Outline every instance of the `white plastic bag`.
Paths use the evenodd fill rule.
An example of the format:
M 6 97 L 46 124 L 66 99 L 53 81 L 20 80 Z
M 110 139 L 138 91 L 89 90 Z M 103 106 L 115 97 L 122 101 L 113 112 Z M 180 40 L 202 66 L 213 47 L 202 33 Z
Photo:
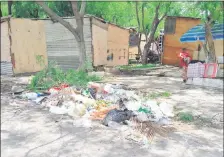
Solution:
M 160 119 L 164 116 L 161 110 L 160 111 L 160 107 L 158 106 L 156 101 L 147 101 L 146 104 L 148 106 L 154 117 L 155 118 L 151 119 L 157 122 L 160 120 L 158 119 Z
M 169 104 L 165 103 L 167 102 L 163 102 L 159 104 L 159 107 L 163 114 L 168 117 L 174 117 L 173 109 L 173 105 Z
M 128 103 L 127 101 L 125 105 L 128 110 L 136 111 L 140 108 L 141 104 L 141 102 L 139 101 L 128 101 Z
M 74 105 L 69 106 L 68 111 L 68 115 L 74 117 L 81 117 L 86 113 L 86 109 L 85 105 L 77 103 L 73 104 Z

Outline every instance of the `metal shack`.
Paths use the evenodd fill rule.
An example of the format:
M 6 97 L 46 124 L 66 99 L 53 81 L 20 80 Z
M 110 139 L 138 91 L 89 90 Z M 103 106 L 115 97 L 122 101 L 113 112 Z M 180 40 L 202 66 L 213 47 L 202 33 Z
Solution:
M 72 33 L 59 23 L 53 21 L 49 19 L 34 19 L 12 18 L 1 18 L 1 57 L 1 66 L 6 68 L 1 69 L 1 74 L 16 74 L 34 72 L 40 71 L 44 67 L 39 65 L 38 58 L 43 59 L 46 66 L 51 61 L 56 61 L 59 66 L 64 70 L 78 68 L 79 62 L 79 51 L 77 43 Z M 129 29 L 123 28 L 111 23 L 106 22 L 102 19 L 90 15 L 84 16 L 84 37 L 86 46 L 86 50 L 88 70 L 92 70 L 93 67 L 102 66 L 109 66 L 128 65 L 129 38 Z M 70 25 L 76 26 L 76 21 L 74 17 L 68 17 L 63 19 L 72 24 Z
M 102 19 L 89 15 L 84 16 L 84 35 L 86 50 L 87 62 L 88 70 L 92 71 L 93 67 L 102 66 L 110 66 L 127 65 L 128 63 L 129 36 L 129 30 L 107 22 Z M 72 33 L 59 23 L 52 22 L 50 19 L 42 19 L 45 26 L 46 38 L 47 51 L 48 61 L 56 61 L 61 68 L 65 70 L 70 69 L 74 69 L 78 68 L 79 64 L 79 51 L 77 43 Z M 76 21 L 74 17 L 68 17 L 64 19 L 75 27 L 76 25 Z

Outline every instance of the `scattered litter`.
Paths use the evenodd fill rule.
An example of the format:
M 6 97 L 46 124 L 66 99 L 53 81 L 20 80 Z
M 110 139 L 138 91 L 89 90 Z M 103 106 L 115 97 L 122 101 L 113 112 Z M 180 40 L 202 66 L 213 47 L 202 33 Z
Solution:
M 89 82 L 87 86 L 89 88 L 96 89 L 97 92 L 101 92 L 102 91 L 102 87 L 99 83 Z
M 143 112 L 139 112 L 137 116 L 137 118 L 140 122 L 144 122 L 149 121 L 148 115 L 147 114 Z
M 71 101 L 67 102 L 66 103 L 68 104 L 64 105 L 65 106 L 67 105 L 68 111 L 68 115 L 72 116 L 73 117 L 82 117 L 86 112 L 86 106 L 80 103 L 75 103 Z M 64 104 L 66 102 L 62 103 Z
M 174 117 L 173 108 L 173 106 L 169 104 L 165 103 L 167 102 L 163 102 L 159 104 L 159 107 L 163 114 L 168 117 Z
M 99 110 L 108 106 L 108 103 L 106 101 L 102 100 L 98 100 L 97 102 L 96 100 L 96 104 L 95 109 L 98 110 Z
M 140 107 L 138 110 L 138 112 L 151 113 L 149 109 L 144 107 Z
M 39 97 L 34 100 L 33 101 L 37 104 L 41 104 L 41 102 L 42 102 L 46 99 L 48 98 L 46 97 Z
M 113 89 L 111 84 L 107 84 L 103 87 L 105 88 L 103 89 L 106 94 L 110 94 L 114 93 L 114 89 Z
M 150 110 L 151 111 L 153 116 L 151 117 L 151 121 L 158 122 L 159 120 L 160 119 L 164 117 L 164 116 L 161 110 L 160 111 L 160 107 L 158 106 L 156 101 L 148 101 L 147 100 L 146 105 Z
M 51 95 L 55 95 L 58 94 L 58 90 L 51 88 L 53 89 L 49 89 L 49 91 Z
M 99 121 L 104 125 L 114 129 L 122 131 L 122 133 L 129 133 L 131 130 L 138 134 L 139 137 L 138 142 L 142 144 L 147 145 L 152 137 L 156 134 L 163 136 L 165 136 L 169 129 L 162 126 L 169 126 L 171 123 L 171 119 L 168 119 L 174 117 L 173 110 L 173 106 L 164 102 L 159 104 L 155 101 L 149 100 L 151 99 L 145 100 L 141 99 L 140 95 L 131 90 L 125 89 L 120 85 L 108 84 L 110 83 L 104 84 L 89 82 L 87 88 L 78 88 L 74 86 L 71 87 L 66 84 L 62 84 L 57 87 L 53 87 L 46 91 L 42 93 L 37 93 L 33 92 L 21 94 L 22 98 L 30 100 L 35 103 L 48 108 L 50 113 L 63 115 L 66 114 L 73 118 L 73 126 L 80 127 L 91 128 L 94 121 L 98 122 Z M 17 87 L 13 87 L 12 90 L 14 92 L 24 92 L 21 88 Z
M 141 107 L 141 102 L 135 101 L 128 101 L 125 105 L 128 110 L 136 111 L 140 109 L 139 108 Z
M 22 96 L 22 98 L 26 98 L 30 100 L 35 100 L 39 97 L 45 95 L 41 93 L 37 93 L 31 92 L 29 93 L 24 93 Z
M 108 126 L 109 121 L 113 121 L 119 123 L 126 121 L 124 120 L 129 120 L 130 118 L 135 116 L 133 112 L 134 111 L 127 110 L 121 111 L 123 110 L 112 109 L 114 110 L 109 111 L 106 116 L 103 120 L 103 124 L 106 126 Z
M 93 88 L 88 88 L 89 91 L 92 98 L 96 99 L 96 96 L 97 90 Z
M 112 106 L 110 107 L 102 108 L 98 111 L 94 111 L 89 115 L 91 115 L 91 119 L 96 120 L 103 120 L 109 111 L 113 110 L 114 109 L 118 107 L 116 106 Z
M 53 90 L 59 91 L 65 88 L 69 87 L 70 86 L 66 84 L 62 84 L 58 87 L 53 87 L 48 90 L 50 90 L 55 89 Z

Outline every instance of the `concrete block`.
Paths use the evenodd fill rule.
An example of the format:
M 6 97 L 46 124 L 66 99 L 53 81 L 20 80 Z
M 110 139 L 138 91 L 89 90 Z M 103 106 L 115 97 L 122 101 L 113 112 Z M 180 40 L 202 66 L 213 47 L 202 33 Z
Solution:
M 218 69 L 217 74 L 217 76 L 215 77 L 219 78 L 223 78 L 224 76 L 223 77 L 224 73 L 224 69 Z
M 223 79 L 219 79 L 203 78 L 192 78 L 187 80 L 186 84 L 191 85 L 201 86 L 205 87 L 209 87 L 223 89 Z

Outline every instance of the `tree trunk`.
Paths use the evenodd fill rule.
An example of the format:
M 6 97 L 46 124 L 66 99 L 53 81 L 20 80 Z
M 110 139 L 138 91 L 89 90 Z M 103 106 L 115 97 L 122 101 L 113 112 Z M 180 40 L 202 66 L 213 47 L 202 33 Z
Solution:
M 139 15 L 138 8 L 138 3 L 136 0 L 135 7 L 136 15 L 138 26 L 138 31 L 139 35 L 138 38 L 139 36 L 138 45 L 138 55 L 140 56 L 142 54 L 140 45 L 141 43 L 141 38 L 142 34 L 140 32 L 140 26 L 141 28 Z
M 8 1 L 8 15 L 11 15 L 12 13 L 12 4 L 13 2 L 12 1 Z
M 151 29 L 149 39 L 148 37 L 147 42 L 145 46 L 144 47 L 143 53 L 142 64 L 147 64 L 147 59 L 148 51 L 150 50 L 151 44 L 154 40 L 154 35 L 158 26 L 159 22 L 158 18 L 157 20 L 156 18 L 153 22 L 153 25 Z
M 140 32 L 138 36 L 139 37 L 138 44 L 138 54 L 140 57 L 141 53 L 141 45 L 140 47 L 141 43 L 141 38 L 142 34 Z
M 80 63 L 79 65 L 79 69 L 85 69 L 86 56 L 86 52 L 84 36 L 83 29 L 84 22 L 83 21 L 85 11 L 86 3 L 85 1 L 82 1 L 82 3 L 80 11 L 78 11 L 78 6 L 77 1 L 73 1 L 71 2 L 72 6 L 72 9 L 75 16 L 77 27 L 75 28 L 68 22 L 66 21 L 55 13 L 47 6 L 45 5 L 43 1 L 36 1 L 36 3 L 40 5 L 43 9 L 49 16 L 52 20 L 59 22 L 61 24 L 71 32 L 74 36 L 78 44 L 79 52 L 79 59 Z
M 2 17 L 2 13 L 1 6 L 1 1 L 0 3 L 0 17 Z
M 211 26 L 210 22 L 206 22 L 205 24 L 205 28 L 206 36 L 205 35 L 206 39 L 205 38 L 206 42 L 207 44 L 208 42 L 208 49 L 209 47 L 208 53 L 208 57 L 207 55 L 208 59 L 208 63 L 215 63 L 216 61 L 215 48 L 213 39 L 211 31 Z
M 79 44 L 80 55 L 79 59 L 80 63 L 78 69 L 81 70 L 85 70 L 86 69 L 85 65 L 86 57 L 86 51 L 85 44 L 84 40 L 80 41 Z
M 82 70 L 86 69 L 85 64 L 87 60 L 86 59 L 86 52 L 85 43 L 83 29 L 83 18 L 81 19 L 82 18 L 78 19 L 81 21 L 77 22 L 77 27 L 79 34 L 80 40 L 79 44 L 80 54 L 79 60 L 80 62 L 79 67 L 78 69 Z
M 76 30 L 77 30 L 80 41 L 79 44 L 80 53 L 79 60 L 80 61 L 79 68 L 77 69 L 81 70 L 85 70 L 86 69 L 85 64 L 87 60 L 86 59 L 86 52 L 84 36 L 83 25 L 84 27 L 84 15 L 85 11 L 86 3 L 85 1 L 82 1 L 81 7 L 79 12 L 78 9 L 78 5 L 77 1 L 71 1 L 72 7 L 73 12 L 75 16 L 77 26 Z

